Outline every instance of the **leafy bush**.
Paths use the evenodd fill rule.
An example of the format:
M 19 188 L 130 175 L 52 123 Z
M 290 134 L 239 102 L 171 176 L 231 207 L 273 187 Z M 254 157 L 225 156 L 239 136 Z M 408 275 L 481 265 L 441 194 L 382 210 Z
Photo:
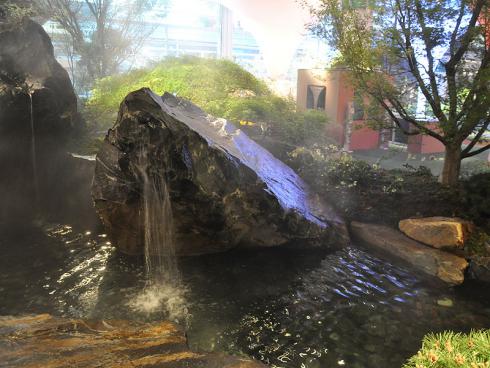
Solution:
M 468 179 L 474 176 L 479 174 L 490 173 L 490 163 L 486 161 L 480 160 L 463 160 L 461 165 L 461 172 L 460 177 L 463 179 Z
M 488 232 L 490 232 L 490 173 L 485 173 L 483 174 L 478 174 L 466 179 L 462 182 L 464 190 L 464 201 L 463 205 L 467 209 L 468 217 L 472 219 L 476 224 L 484 228 Z
M 325 178 L 328 185 L 333 185 L 338 188 L 343 187 L 355 187 L 366 186 L 369 181 L 375 180 L 377 167 L 371 165 L 364 161 L 354 159 L 349 155 L 343 155 L 338 158 L 327 161 L 320 176 Z
M 290 154 L 289 164 L 319 193 L 330 200 L 347 220 L 353 220 L 367 222 L 380 222 L 396 227 L 401 219 L 417 216 L 443 216 L 464 215 L 460 212 L 467 210 L 461 204 L 460 194 L 442 186 L 432 174 L 426 168 L 405 170 L 385 170 L 376 165 L 371 165 L 366 162 L 358 160 L 347 154 L 334 150 L 314 148 L 298 148 Z
M 4 0 L 0 5 L 0 31 L 7 30 L 20 26 L 23 20 L 27 17 L 33 15 L 33 11 L 28 1 L 24 1 Z
M 190 100 L 210 114 L 237 122 L 243 120 L 268 124 L 270 133 L 295 144 L 309 140 L 322 140 L 326 118 L 325 114 L 317 111 L 297 112 L 294 100 L 275 95 L 264 82 L 258 79 L 235 63 L 225 60 L 205 59 L 192 57 L 166 59 L 150 68 L 136 70 L 125 74 L 108 77 L 98 81 L 87 103 L 88 115 L 98 130 L 105 130 L 113 124 L 116 117 L 119 104 L 128 93 L 143 87 L 148 87 L 158 94 L 169 92 Z
M 317 147 L 309 148 L 301 147 L 290 153 L 291 161 L 290 165 L 298 171 L 305 178 L 316 187 L 328 190 L 333 188 L 340 189 L 344 189 L 348 188 L 357 189 L 367 186 L 375 180 L 379 171 L 377 167 L 364 161 L 354 159 L 351 155 L 341 152 L 334 146 L 328 146 L 326 147 Z
M 437 334 L 429 334 L 424 337 L 422 347 L 417 354 L 410 358 L 403 368 L 464 368 L 486 368 L 490 367 L 490 330 L 483 330 L 481 331 L 472 331 L 468 334 L 464 334 L 451 332 L 445 332 Z
M 487 244 L 490 245 L 490 236 L 484 230 L 480 228 L 476 228 L 470 236 L 465 243 L 465 251 L 467 252 L 468 256 L 475 255 L 487 256 Z

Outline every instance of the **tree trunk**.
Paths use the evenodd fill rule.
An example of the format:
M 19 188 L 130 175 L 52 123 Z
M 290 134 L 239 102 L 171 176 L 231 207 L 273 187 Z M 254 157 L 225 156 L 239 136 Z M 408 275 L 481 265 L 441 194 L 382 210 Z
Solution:
M 460 171 L 461 163 L 461 148 L 459 145 L 455 146 L 451 146 L 447 145 L 445 148 L 445 153 L 443 170 L 440 177 L 440 182 L 444 185 L 452 187 L 456 186 L 458 183 Z

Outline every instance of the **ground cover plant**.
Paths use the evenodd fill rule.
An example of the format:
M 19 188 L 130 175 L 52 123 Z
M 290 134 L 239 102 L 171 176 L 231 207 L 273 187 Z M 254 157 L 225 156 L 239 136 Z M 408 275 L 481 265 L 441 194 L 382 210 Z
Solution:
M 486 368 L 490 367 L 490 330 L 483 330 L 479 331 L 472 331 L 467 334 L 448 332 L 444 332 L 436 334 L 431 333 L 425 336 L 422 343 L 422 347 L 417 354 L 410 358 L 403 368 L 426 368 L 430 367 L 439 368 L 460 368 L 464 367 L 473 368 Z

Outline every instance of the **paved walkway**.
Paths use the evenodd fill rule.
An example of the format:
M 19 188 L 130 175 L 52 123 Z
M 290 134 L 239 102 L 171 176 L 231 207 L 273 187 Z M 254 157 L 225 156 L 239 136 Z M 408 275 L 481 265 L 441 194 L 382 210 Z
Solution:
M 430 169 L 434 175 L 440 175 L 443 165 L 444 153 L 424 154 L 410 154 L 406 152 L 402 152 L 391 149 L 386 150 L 380 149 L 366 151 L 355 151 L 352 155 L 356 158 L 373 164 L 377 164 L 386 169 L 405 169 L 403 165 L 407 164 L 416 168 L 424 166 Z M 478 155 L 463 160 L 462 165 L 462 173 L 469 172 L 479 171 L 490 170 L 489 150 Z

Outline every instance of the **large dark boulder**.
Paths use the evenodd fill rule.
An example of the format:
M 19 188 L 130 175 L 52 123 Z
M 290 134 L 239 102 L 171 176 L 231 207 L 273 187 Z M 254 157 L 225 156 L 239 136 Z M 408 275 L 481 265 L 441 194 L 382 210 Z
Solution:
M 77 100 L 68 73 L 55 59 L 51 40 L 40 25 L 28 19 L 16 23 L 0 22 L 0 194 L 2 201 L 0 208 L 0 224 L 26 220 L 41 209 L 48 213 L 56 212 L 54 205 L 62 197 L 66 172 L 70 170 L 69 157 L 66 152 L 67 144 L 80 125 L 80 120 L 77 111 Z
M 93 189 L 93 197 L 100 217 L 113 243 L 123 252 L 134 254 L 142 252 L 144 241 L 143 188 L 141 169 L 141 156 L 146 156 L 146 173 L 149 178 L 163 177 L 169 192 L 175 227 L 175 236 L 179 254 L 196 254 L 223 251 L 234 247 L 275 246 L 286 244 L 309 246 L 340 246 L 347 242 L 348 236 L 343 222 L 329 206 L 313 193 L 294 171 L 225 120 L 213 118 L 188 101 L 166 94 L 161 97 L 145 88 L 128 95 L 122 103 L 116 123 L 108 133 L 97 157 Z

